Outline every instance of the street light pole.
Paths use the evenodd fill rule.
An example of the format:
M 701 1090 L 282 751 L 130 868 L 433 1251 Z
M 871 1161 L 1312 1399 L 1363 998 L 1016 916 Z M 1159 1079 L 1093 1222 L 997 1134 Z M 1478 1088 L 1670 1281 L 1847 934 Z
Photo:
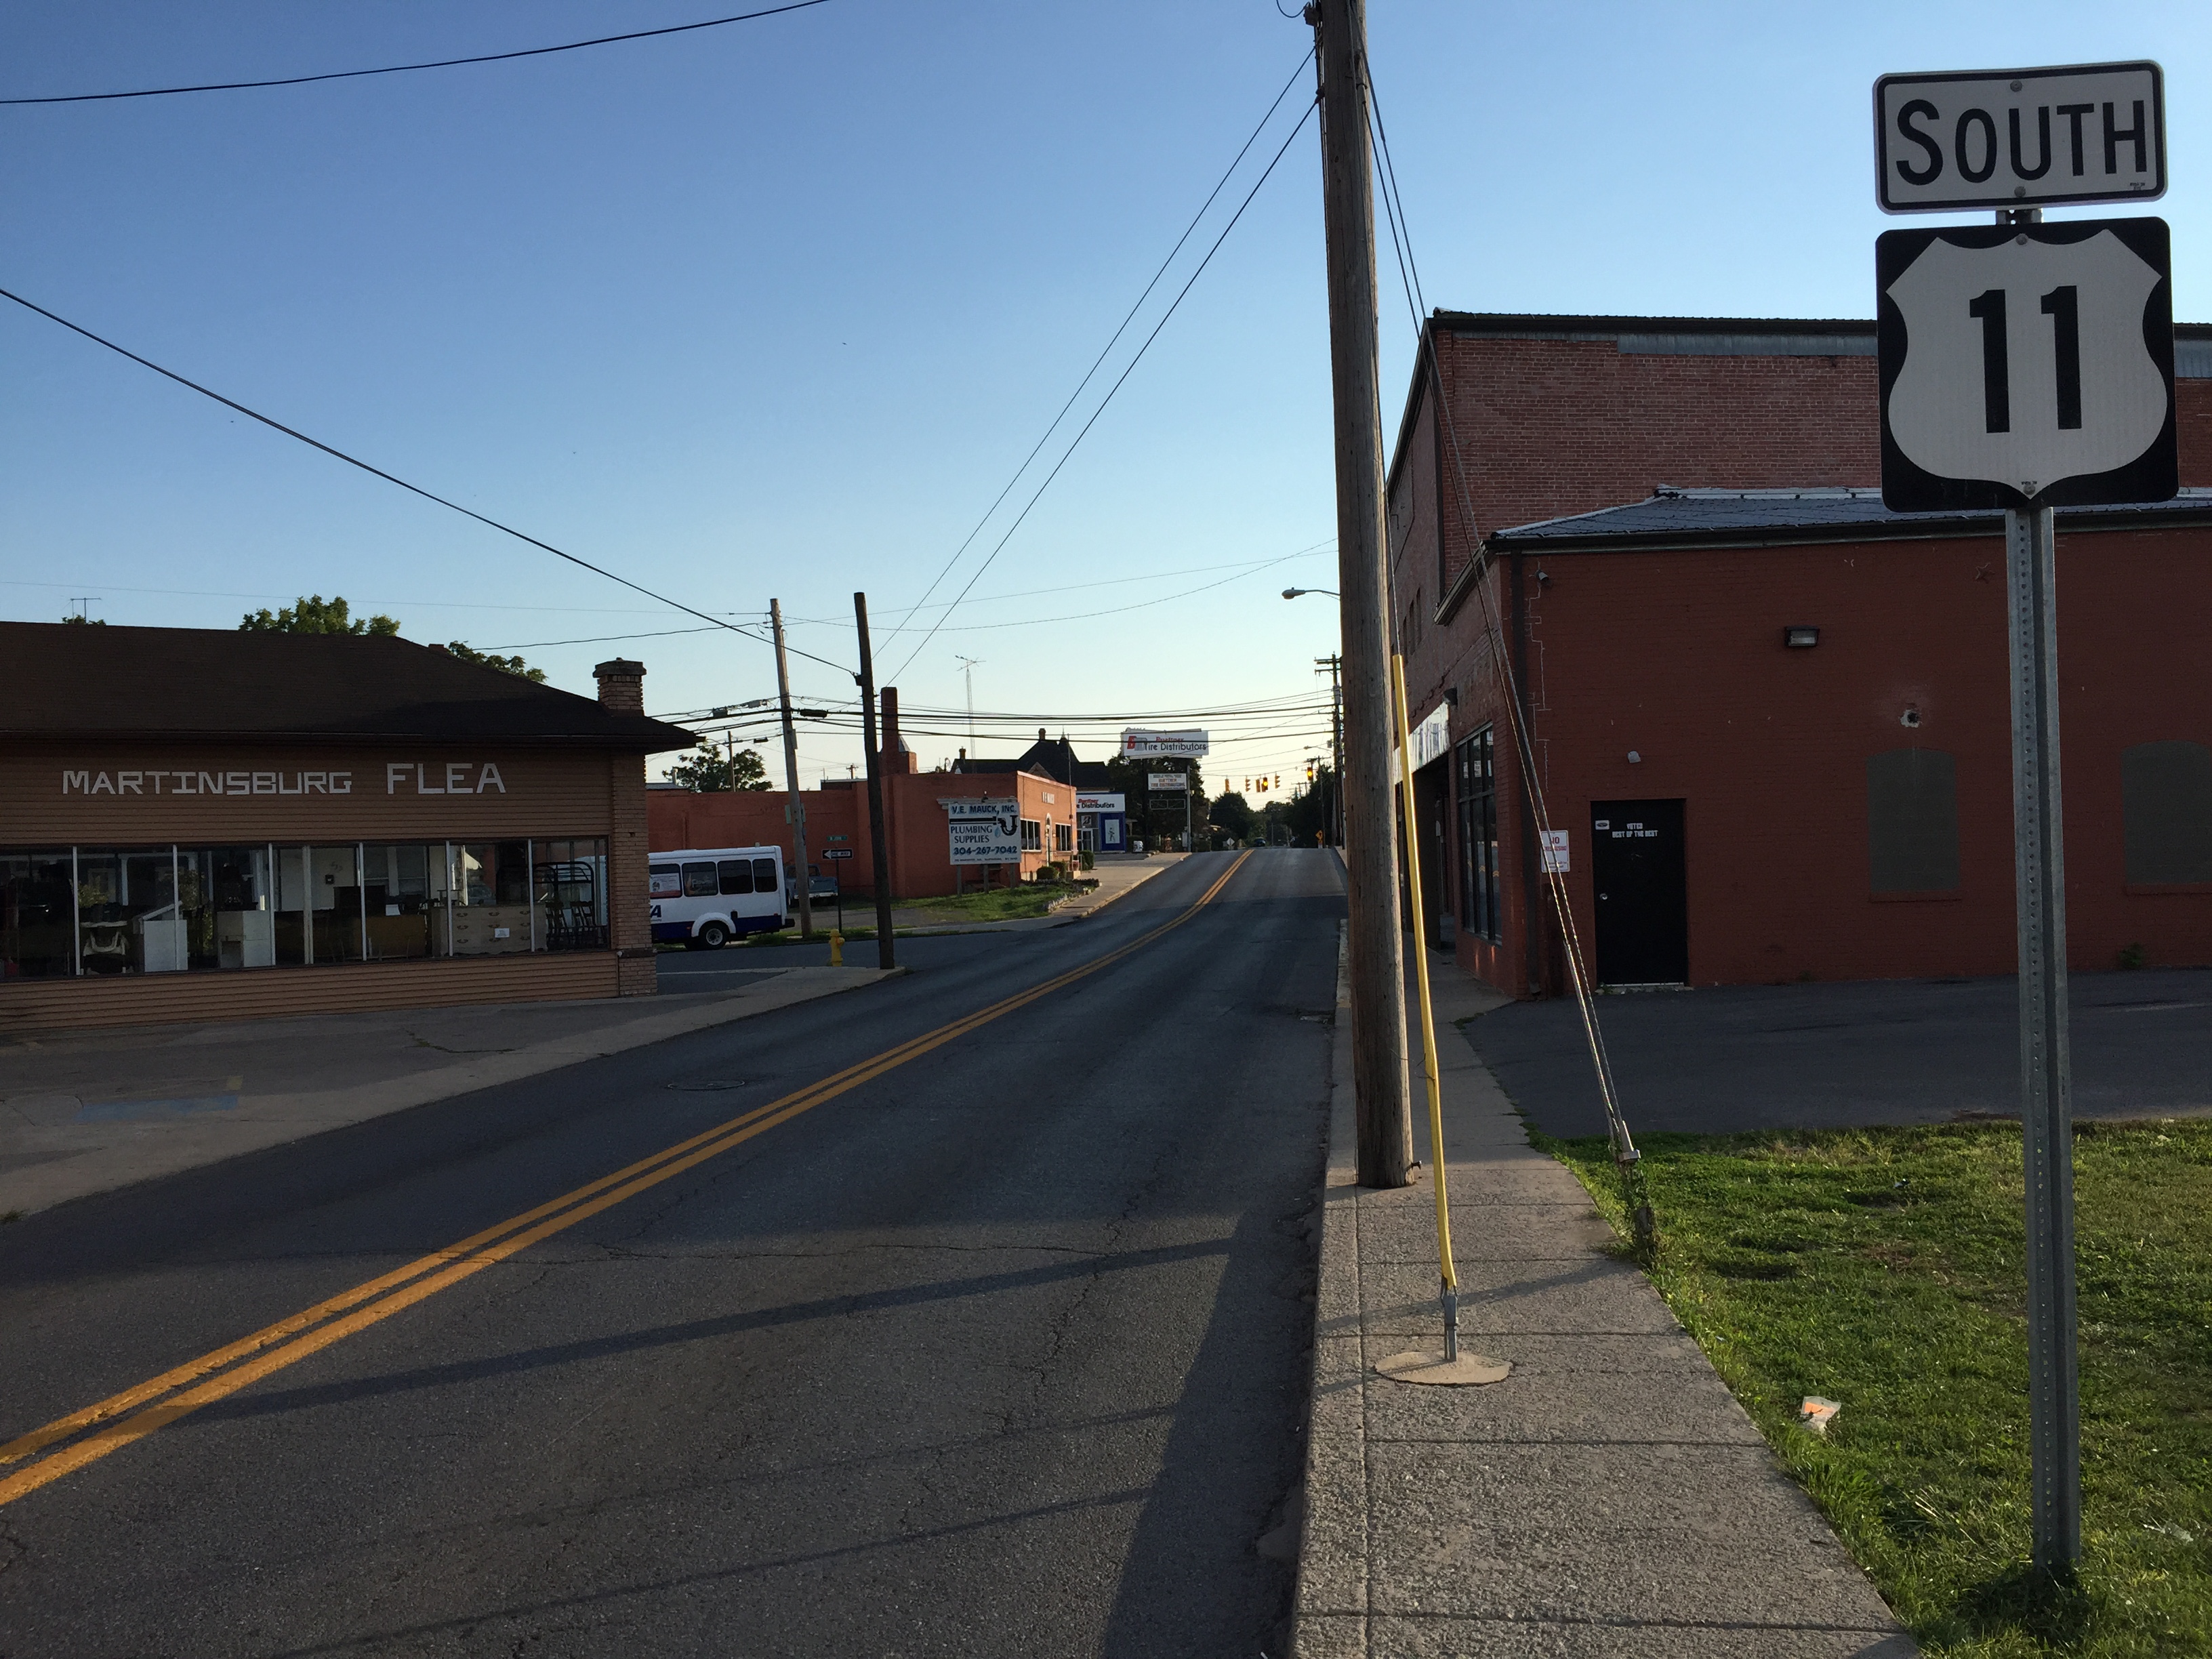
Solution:
M 1349 891 L 1348 944 L 1358 1182 L 1371 1188 L 1408 1184 L 1412 1133 L 1389 714 L 1388 573 L 1385 567 L 1372 170 L 1369 135 L 1364 0 L 1314 0 L 1304 14 L 1316 28 L 1321 98 L 1325 227 L 1335 437 L 1339 565 L 1345 707 L 1345 846 Z

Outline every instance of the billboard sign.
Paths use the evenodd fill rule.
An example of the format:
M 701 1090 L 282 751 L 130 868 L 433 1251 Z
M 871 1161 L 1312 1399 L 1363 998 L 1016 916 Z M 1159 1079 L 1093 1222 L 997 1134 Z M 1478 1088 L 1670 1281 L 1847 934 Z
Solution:
M 1120 793 L 1079 793 L 1076 797 L 1076 811 L 1079 813 L 1123 813 L 1126 810 L 1126 796 Z
M 1204 730 L 1162 731 L 1139 728 L 1125 728 L 1121 737 L 1121 756 L 1126 758 L 1151 758 L 1176 757 L 1203 757 L 1210 753 L 1209 734 Z
M 1018 801 L 971 799 L 945 800 L 948 817 L 951 862 L 956 866 L 1018 864 L 1022 859 Z

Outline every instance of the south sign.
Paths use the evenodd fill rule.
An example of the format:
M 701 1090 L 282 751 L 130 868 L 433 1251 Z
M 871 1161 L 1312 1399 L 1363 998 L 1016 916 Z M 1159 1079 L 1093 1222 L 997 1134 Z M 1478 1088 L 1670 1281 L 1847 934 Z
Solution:
M 1874 90 L 1878 201 L 1891 213 L 2157 198 L 2166 188 L 2162 71 L 2155 62 L 2141 61 L 2057 68 L 1885 76 Z
M 1876 239 L 1883 501 L 1893 512 L 2102 505 L 2171 500 L 2178 485 L 2168 227 L 2156 217 L 1892 231 Z

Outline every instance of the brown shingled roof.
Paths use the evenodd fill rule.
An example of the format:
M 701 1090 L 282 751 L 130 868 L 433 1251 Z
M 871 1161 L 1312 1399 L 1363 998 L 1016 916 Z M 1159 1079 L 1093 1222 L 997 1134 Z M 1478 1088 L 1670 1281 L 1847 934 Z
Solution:
M 0 737 L 28 738 L 471 738 L 530 744 L 558 742 L 651 752 L 692 747 L 696 735 L 672 724 L 605 708 L 599 702 L 459 659 L 447 652 L 393 637 L 0 622 Z

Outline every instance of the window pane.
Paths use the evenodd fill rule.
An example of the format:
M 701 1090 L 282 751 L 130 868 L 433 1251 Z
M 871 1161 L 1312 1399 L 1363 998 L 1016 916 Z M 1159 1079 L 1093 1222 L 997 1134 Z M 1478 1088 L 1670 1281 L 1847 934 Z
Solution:
M 274 898 L 269 847 L 264 844 L 252 847 L 179 848 L 177 852 L 179 909 L 184 926 L 187 963 L 194 970 L 268 967 L 276 963 Z M 349 875 L 353 865 L 353 848 L 342 849 Z
M 686 862 L 683 866 L 685 896 L 711 896 L 718 895 L 719 887 L 716 866 L 712 861 Z
M 596 838 L 537 842 L 538 859 L 534 872 L 534 900 L 539 913 L 539 940 L 545 950 L 605 948 L 605 842 Z
M 753 860 L 755 890 L 762 892 L 775 892 L 777 885 L 777 861 L 773 859 L 757 859 Z
M 532 947 L 532 910 L 529 897 L 526 843 L 517 842 L 457 844 L 453 883 L 452 954 L 460 956 L 527 952 Z
M 0 981 L 64 976 L 75 972 L 70 852 L 62 851 L 0 854 Z
M 718 866 L 720 893 L 724 895 L 748 894 L 754 890 L 751 860 L 740 859 L 720 861 Z
M 649 866 L 650 896 L 656 898 L 678 896 L 682 890 L 681 872 L 679 866 L 670 864 Z
M 443 844 L 434 848 L 419 844 L 369 844 L 364 850 L 367 957 L 370 960 L 413 959 L 429 956 L 443 942 L 444 901 Z M 435 884 L 440 896 L 433 902 L 433 857 L 439 869 Z

